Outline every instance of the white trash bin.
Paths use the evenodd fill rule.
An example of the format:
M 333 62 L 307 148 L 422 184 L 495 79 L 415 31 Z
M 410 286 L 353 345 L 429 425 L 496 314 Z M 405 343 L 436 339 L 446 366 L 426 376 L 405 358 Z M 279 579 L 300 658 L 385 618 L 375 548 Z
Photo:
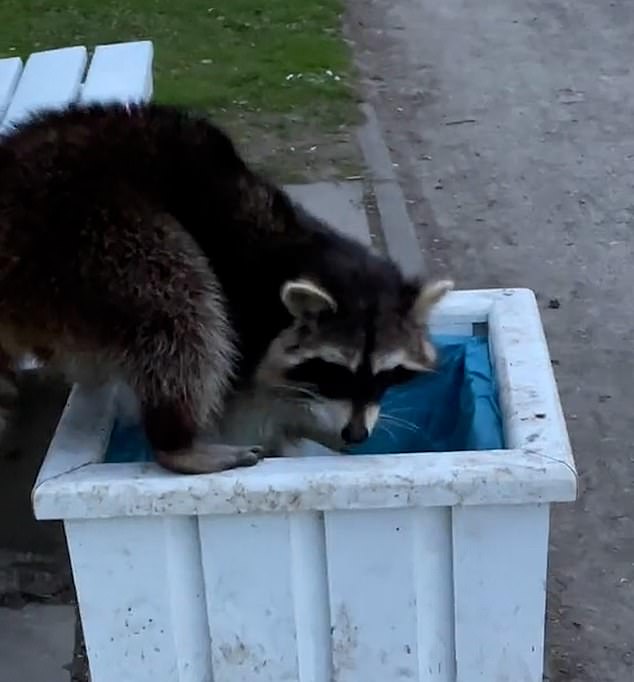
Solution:
M 74 388 L 32 493 L 38 519 L 64 520 L 93 682 L 431 682 L 542 682 L 549 504 L 576 499 L 576 472 L 538 310 L 531 291 L 512 289 L 453 292 L 440 303 L 432 318 L 431 333 L 472 334 L 475 325 L 489 335 L 490 352 L 496 374 L 507 449 L 492 451 L 274 459 L 250 468 L 203 476 L 177 476 L 150 464 L 102 464 L 115 416 L 113 391 Z

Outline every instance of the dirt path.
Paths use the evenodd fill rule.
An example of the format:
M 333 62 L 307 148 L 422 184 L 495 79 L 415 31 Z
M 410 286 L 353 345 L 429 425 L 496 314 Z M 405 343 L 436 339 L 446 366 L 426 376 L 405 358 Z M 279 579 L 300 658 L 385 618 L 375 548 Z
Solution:
M 634 307 L 633 290 L 634 168 L 634 6 L 623 1 L 598 3 L 587 0 L 494 0 L 486 3 L 446 0 L 438 4 L 416 0 L 349 0 L 348 33 L 355 44 L 366 93 L 376 107 L 431 269 L 452 271 L 461 286 L 529 286 L 538 293 L 581 477 L 579 503 L 554 510 L 549 591 L 548 645 L 551 682 L 623 682 L 632 679 L 634 662 L 634 460 L 632 437 Z

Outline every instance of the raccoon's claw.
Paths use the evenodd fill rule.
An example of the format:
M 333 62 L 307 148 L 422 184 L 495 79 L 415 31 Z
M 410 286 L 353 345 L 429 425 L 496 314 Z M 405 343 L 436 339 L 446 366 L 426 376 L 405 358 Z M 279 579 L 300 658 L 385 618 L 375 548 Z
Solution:
M 158 463 L 167 469 L 178 473 L 191 474 L 197 474 L 214 473 L 235 468 L 252 466 L 258 463 L 263 455 L 263 448 L 259 446 L 242 446 L 218 444 L 200 443 L 194 445 L 191 449 L 172 452 L 156 451 L 156 458 Z
M 256 464 L 264 455 L 264 449 L 260 446 L 254 446 L 246 449 L 242 448 L 243 452 L 243 459 L 244 463 L 237 466 L 250 466 Z

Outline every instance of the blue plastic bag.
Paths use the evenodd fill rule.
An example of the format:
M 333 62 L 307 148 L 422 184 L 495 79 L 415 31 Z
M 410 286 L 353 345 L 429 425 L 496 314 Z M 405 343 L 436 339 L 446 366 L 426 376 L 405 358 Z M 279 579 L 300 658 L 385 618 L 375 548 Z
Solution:
M 387 392 L 381 404 L 381 418 L 371 437 L 363 443 L 349 450 L 350 454 L 433 452 L 496 449 L 503 448 L 502 421 L 486 337 L 439 336 L 433 339 L 440 355 L 436 371 L 422 375 L 406 384 L 395 387 Z
M 347 451 L 351 454 L 369 454 L 454 451 L 496 449 L 504 448 L 501 416 L 486 337 L 458 336 L 438 336 L 433 339 L 440 355 L 437 370 L 386 392 L 381 405 L 381 417 L 371 437 L 363 443 Z M 117 422 L 113 428 L 105 462 L 126 462 L 153 461 L 151 449 L 143 431 L 139 426 L 125 426 Z

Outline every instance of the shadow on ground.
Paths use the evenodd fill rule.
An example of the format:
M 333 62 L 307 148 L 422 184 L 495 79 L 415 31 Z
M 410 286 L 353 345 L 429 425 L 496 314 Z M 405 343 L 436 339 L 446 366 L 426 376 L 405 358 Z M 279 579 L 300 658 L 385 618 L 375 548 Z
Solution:
M 20 402 L 12 428 L 0 446 L 0 605 L 15 605 L 21 601 L 67 601 L 70 597 L 70 581 L 65 543 L 61 523 L 35 521 L 31 506 L 31 490 L 66 399 L 67 388 L 58 382 L 43 379 L 34 372 L 28 372 L 22 375 L 20 382 Z

